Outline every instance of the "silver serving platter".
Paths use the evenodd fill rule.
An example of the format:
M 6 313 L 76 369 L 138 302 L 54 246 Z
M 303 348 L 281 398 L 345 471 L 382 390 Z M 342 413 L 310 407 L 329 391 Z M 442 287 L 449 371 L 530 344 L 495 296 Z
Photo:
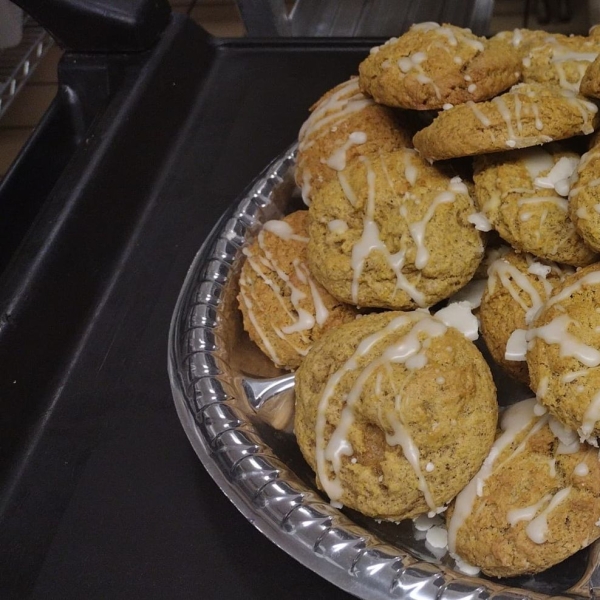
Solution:
M 224 493 L 253 525 L 291 556 L 326 579 L 359 598 L 371 600 L 398 598 L 410 600 L 503 600 L 586 597 L 600 596 L 600 573 L 596 567 L 600 552 L 598 544 L 538 576 L 499 580 L 469 577 L 453 569 L 453 561 L 429 548 L 409 520 L 398 524 L 378 522 L 351 511 L 334 509 L 315 489 L 314 476 L 300 455 L 292 432 L 293 410 L 293 377 L 276 369 L 249 340 L 243 330 L 237 304 L 237 282 L 242 260 L 242 248 L 254 237 L 264 222 L 301 207 L 293 176 L 297 146 L 292 146 L 263 172 L 240 199 L 226 211 L 200 249 L 189 270 L 176 306 L 170 328 L 168 366 L 176 409 L 189 439 L 201 462 Z M 504 378 L 499 377 L 499 396 L 508 394 L 515 400 L 513 388 L 502 389 Z

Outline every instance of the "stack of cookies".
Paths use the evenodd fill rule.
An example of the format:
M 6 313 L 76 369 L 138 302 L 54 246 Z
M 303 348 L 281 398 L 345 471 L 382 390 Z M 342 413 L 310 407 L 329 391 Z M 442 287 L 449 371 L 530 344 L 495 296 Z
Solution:
M 299 135 L 296 181 L 309 208 L 267 223 L 246 250 L 240 280 L 239 301 L 247 333 L 277 366 L 296 371 L 295 437 L 320 486 L 336 506 L 347 506 L 373 518 L 395 521 L 424 515 L 446 514 L 448 549 L 459 565 L 473 565 L 491 576 L 502 577 L 544 571 L 600 537 L 600 466 L 597 447 L 600 425 L 600 144 L 593 133 L 600 122 L 595 98 L 600 98 L 600 33 L 594 28 L 587 37 L 552 35 L 539 31 L 516 30 L 485 39 L 452 25 L 421 23 L 373 50 L 359 66 L 359 74 L 328 92 L 314 106 Z M 512 377 L 529 386 L 536 397 L 515 404 L 499 415 L 494 381 L 488 364 L 475 345 L 470 309 L 476 309 L 484 340 L 493 359 Z M 477 299 L 464 290 L 480 290 Z

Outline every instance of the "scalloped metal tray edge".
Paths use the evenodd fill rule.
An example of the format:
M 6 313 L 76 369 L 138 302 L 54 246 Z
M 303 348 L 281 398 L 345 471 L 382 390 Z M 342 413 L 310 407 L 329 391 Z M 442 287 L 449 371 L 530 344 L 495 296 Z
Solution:
M 420 561 L 405 551 L 386 543 L 323 500 L 279 458 L 257 430 L 236 380 L 237 375 L 228 364 L 222 310 L 225 290 L 239 260 L 242 247 L 264 221 L 283 214 L 274 197 L 286 180 L 289 187 L 297 150 L 295 144 L 269 165 L 241 197 L 224 214 L 198 252 L 188 272 L 174 311 L 169 336 L 168 368 L 176 409 L 187 436 L 204 466 L 224 493 L 250 522 L 273 542 L 301 563 L 339 587 L 358 597 L 368 600 L 388 598 L 456 600 L 515 600 L 519 598 L 542 599 L 548 595 L 461 574 L 441 565 Z

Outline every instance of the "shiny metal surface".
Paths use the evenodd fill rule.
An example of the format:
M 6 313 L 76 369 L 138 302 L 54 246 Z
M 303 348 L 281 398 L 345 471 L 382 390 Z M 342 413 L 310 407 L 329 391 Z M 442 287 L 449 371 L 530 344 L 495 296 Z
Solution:
M 409 521 L 398 524 L 377 522 L 356 513 L 336 510 L 315 491 L 314 476 L 299 454 L 291 429 L 293 412 L 293 376 L 278 371 L 244 335 L 237 305 L 237 279 L 244 244 L 254 236 L 262 223 L 301 206 L 293 180 L 295 150 L 293 146 L 265 170 L 244 196 L 224 214 L 196 256 L 186 278 L 171 323 L 168 364 L 173 395 L 180 420 L 196 453 L 217 484 L 252 524 L 298 561 L 348 592 L 365 599 L 402 598 L 408 600 L 516 600 L 522 598 L 563 598 L 562 593 L 590 597 L 600 588 L 599 545 L 538 576 L 499 581 L 467 576 L 453 570 L 450 558 L 436 556 Z M 500 391 L 514 400 L 516 391 Z
M 249 36 L 270 37 L 274 36 L 337 37 L 388 37 L 400 35 L 414 23 L 426 21 L 435 21 L 470 28 L 476 35 L 488 35 L 494 3 L 493 0 L 464 0 L 460 2 L 449 0 L 403 0 L 401 4 L 396 0 L 345 0 L 341 2 L 329 0 L 296 0 L 292 3 L 281 0 L 235 0 Z

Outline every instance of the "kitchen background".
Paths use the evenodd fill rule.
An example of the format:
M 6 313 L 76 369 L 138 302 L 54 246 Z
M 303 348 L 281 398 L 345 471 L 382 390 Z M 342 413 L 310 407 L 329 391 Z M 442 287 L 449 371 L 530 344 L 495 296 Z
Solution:
M 55 95 L 57 87 L 57 65 L 63 51 L 54 44 L 47 52 L 29 79 L 0 118 L 0 180 L 6 172 L 39 121 Z M 597 19 L 593 17 L 596 0 L 589 0 L 590 4 L 580 0 L 495 0 L 490 33 L 526 26 L 533 29 L 543 29 L 554 32 L 584 34 Z M 245 30 L 236 6 L 233 0 L 170 0 L 173 10 L 187 15 L 215 36 L 230 37 L 244 36 Z M 0 50 L 0 87 L 4 77 L 10 70 L 11 50 Z

